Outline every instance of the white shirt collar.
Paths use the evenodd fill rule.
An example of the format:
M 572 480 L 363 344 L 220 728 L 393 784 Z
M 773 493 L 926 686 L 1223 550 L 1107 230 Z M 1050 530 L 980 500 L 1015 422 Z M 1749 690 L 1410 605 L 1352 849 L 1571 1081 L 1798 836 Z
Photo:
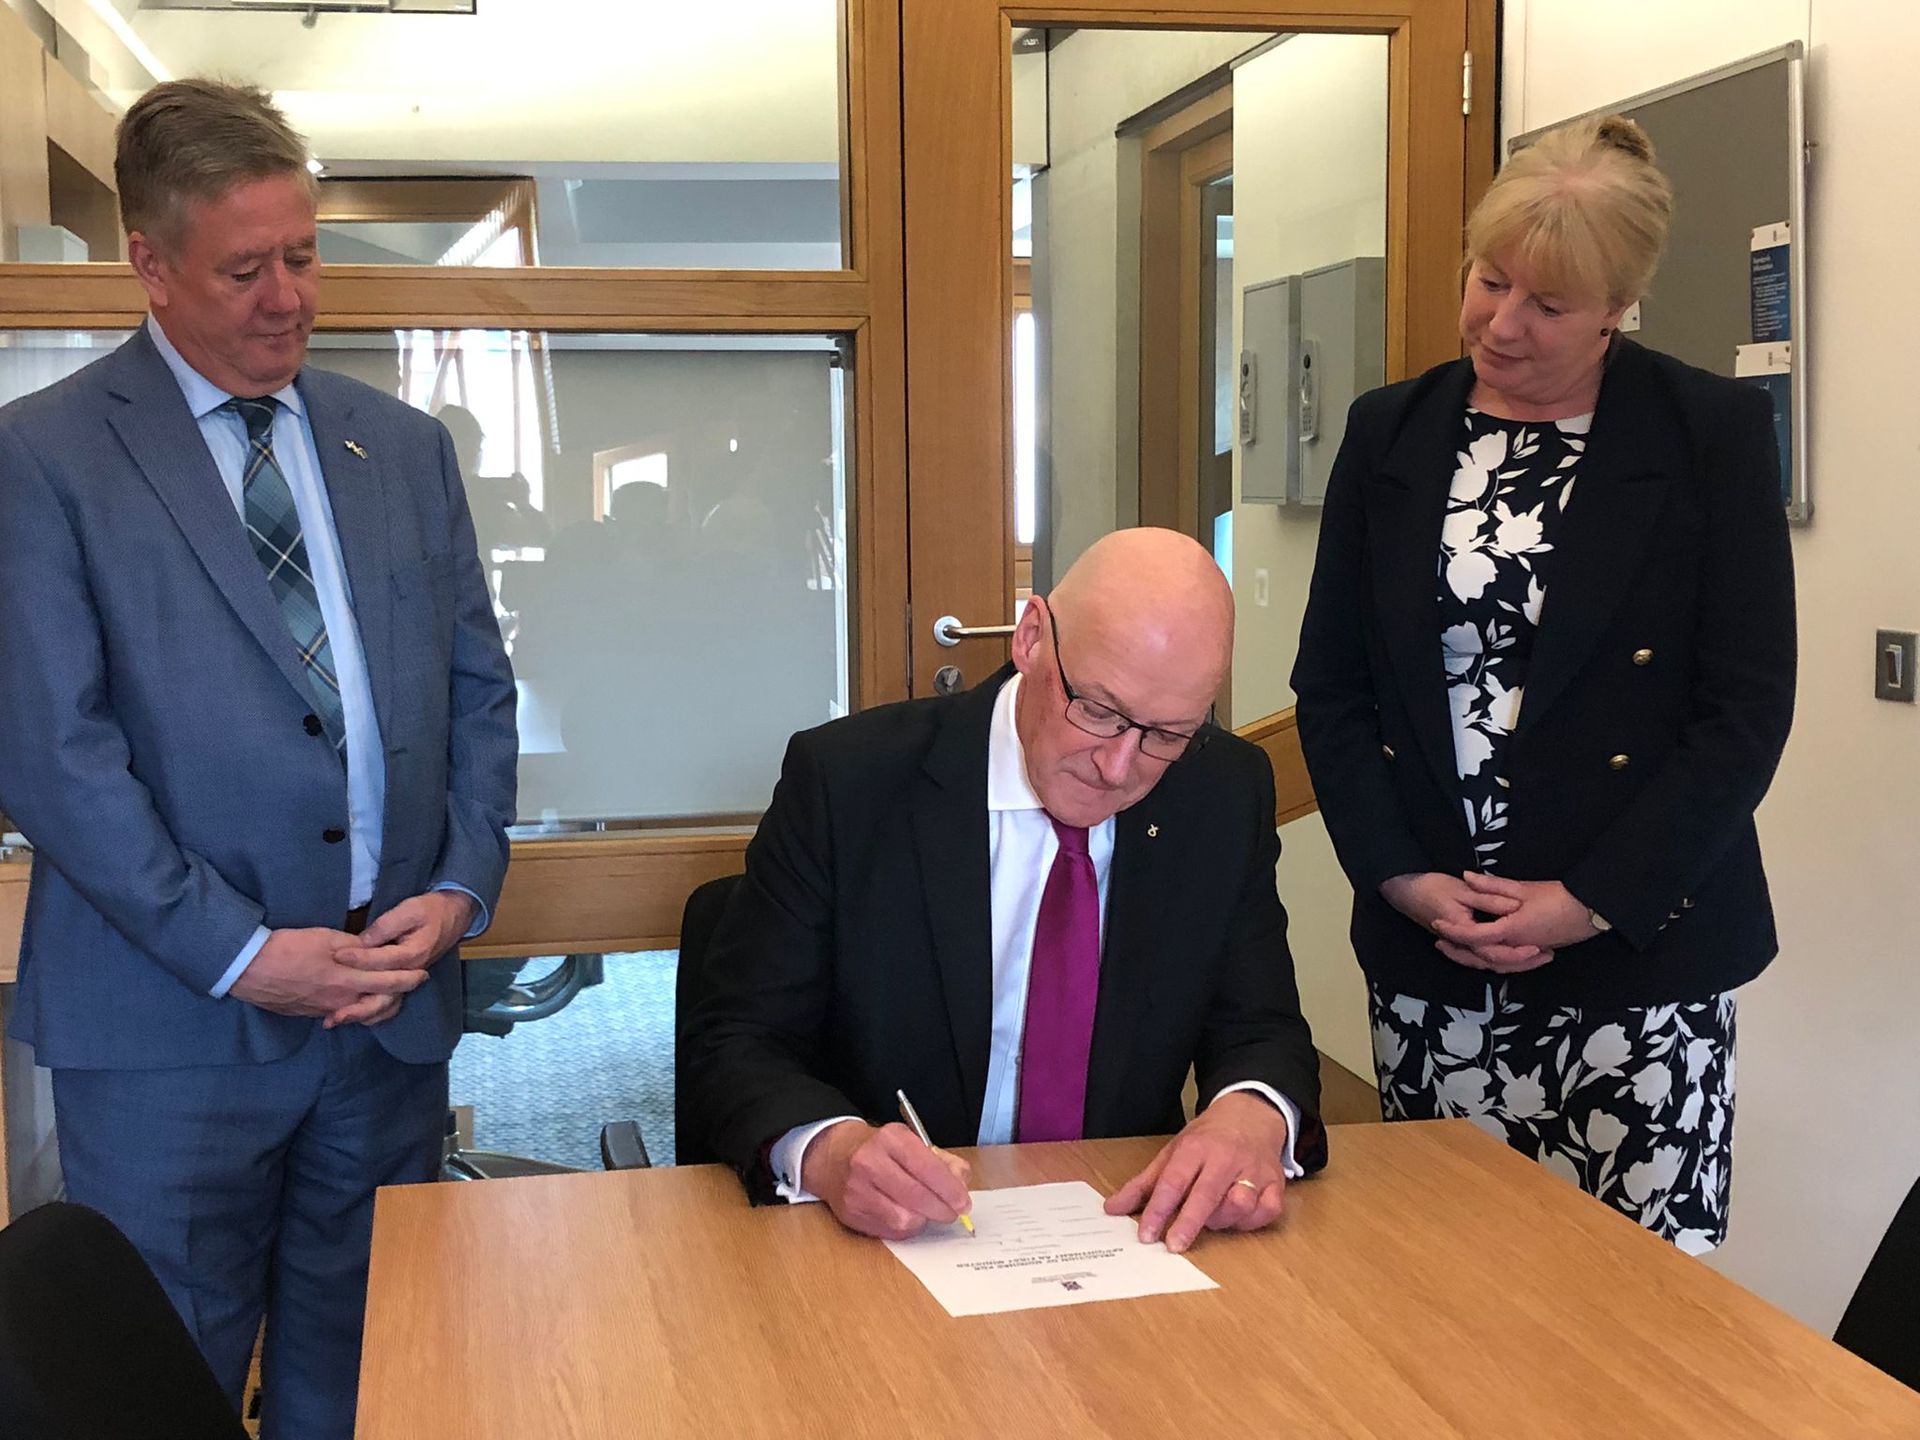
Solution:
M 1045 809 L 1028 778 L 1024 752 L 1015 721 L 1015 704 L 1022 677 L 1016 673 L 1001 689 L 996 697 L 990 728 L 989 742 L 987 799 L 989 812 Z
M 161 357 L 178 383 L 196 422 L 234 397 L 199 373 L 179 352 L 151 313 L 145 322 L 148 333 Z M 293 383 L 274 393 L 274 398 L 297 414 L 304 415 L 304 405 Z

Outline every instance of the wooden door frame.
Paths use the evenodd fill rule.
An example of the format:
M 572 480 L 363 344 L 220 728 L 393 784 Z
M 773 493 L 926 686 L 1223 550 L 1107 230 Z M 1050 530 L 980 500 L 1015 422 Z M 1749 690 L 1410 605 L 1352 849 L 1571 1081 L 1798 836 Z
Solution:
M 513 234 L 522 267 L 536 264 L 537 188 L 532 179 L 507 177 L 381 178 L 320 179 L 315 218 L 322 224 L 363 223 L 465 223 L 473 226 L 491 219 L 497 232 Z
M 1232 170 L 1232 95 L 1230 81 L 1149 129 L 1141 137 L 1139 307 L 1138 341 L 1122 335 L 1120 343 L 1138 345 L 1138 464 L 1139 522 L 1196 534 L 1199 509 L 1200 352 L 1200 248 L 1197 241 L 1202 186 Z
M 1003 259 L 1011 222 L 1011 39 L 1015 28 L 1056 25 L 1378 34 L 1388 38 L 1387 271 L 1386 371 L 1397 380 L 1460 354 L 1456 323 L 1462 226 L 1469 202 L 1490 177 L 1495 33 L 1494 0 L 1320 0 L 1312 8 L 1247 0 L 1145 0 L 1129 4 L 1066 0 L 1045 6 L 1022 0 L 902 0 L 902 52 L 908 332 L 908 463 L 917 477 L 908 535 L 915 559 L 911 580 L 912 666 L 916 691 L 926 694 L 938 666 L 957 662 L 972 679 L 986 674 L 1006 656 L 1004 641 L 974 638 L 951 650 L 932 643 L 931 619 L 950 612 L 973 624 L 996 615 L 1009 591 L 1006 505 L 989 487 L 965 483 L 970 476 L 1008 474 L 1011 462 L 1008 268 Z M 1463 115 L 1463 59 L 1473 55 L 1481 101 Z M 991 536 L 988 545 L 957 545 L 955 536 Z
M 1212 407 L 1202 382 L 1213 370 L 1204 346 L 1203 296 L 1210 292 L 1203 273 L 1213 257 L 1200 243 L 1205 188 L 1233 170 L 1233 98 L 1230 72 L 1218 87 L 1148 128 L 1139 138 L 1141 171 L 1139 215 L 1138 334 L 1119 338 L 1138 352 L 1138 523 L 1174 529 L 1212 548 L 1210 538 L 1200 535 L 1201 451 L 1202 416 Z M 1215 703 L 1220 715 L 1232 714 L 1232 674 L 1225 677 Z

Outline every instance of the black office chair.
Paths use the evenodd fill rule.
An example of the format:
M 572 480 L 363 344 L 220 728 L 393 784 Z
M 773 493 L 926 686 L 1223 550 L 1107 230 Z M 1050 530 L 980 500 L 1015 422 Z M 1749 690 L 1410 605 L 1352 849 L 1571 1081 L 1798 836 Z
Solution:
M 604 957 L 599 954 L 569 954 L 549 971 L 540 974 L 535 964 L 523 959 L 465 961 L 462 974 L 465 985 L 463 1030 L 505 1038 L 517 1024 L 549 1017 L 568 1006 L 583 990 L 604 983 Z
M 442 1181 L 471 1181 L 579 1173 L 580 1167 L 503 1152 L 466 1149 L 459 1146 L 455 1116 L 450 1112 L 440 1175 Z M 611 1171 L 652 1167 L 638 1121 L 626 1120 L 603 1124 L 598 1137 L 603 1170 Z
M 53 1203 L 29 1212 L 0 1232 L 0 1435 L 58 1440 L 247 1440 L 247 1432 L 156 1278 L 132 1244 L 103 1215 L 77 1204 Z
M 518 959 L 465 962 L 464 1031 L 502 1037 L 508 1035 L 517 1024 L 547 1018 L 569 1005 L 584 989 L 604 983 L 604 957 L 598 954 L 570 954 L 548 972 L 528 976 L 529 962 Z M 465 1149 L 459 1145 L 457 1116 L 448 1111 L 440 1179 L 466 1181 L 574 1173 L 578 1167 L 502 1152 Z M 604 1170 L 650 1168 L 651 1163 L 638 1122 L 625 1120 L 603 1124 L 598 1140 Z
M 1917 1181 L 1894 1216 L 1835 1333 L 1835 1342 L 1912 1388 L 1920 1391 L 1920 1185 Z
M 684 1068 L 684 1030 L 689 1016 L 706 993 L 704 978 L 706 954 L 721 917 L 743 876 L 737 874 L 715 878 L 693 889 L 684 907 L 675 988 L 676 1010 L 674 1075 L 675 1163 L 679 1165 L 714 1163 L 719 1159 L 691 1117 Z

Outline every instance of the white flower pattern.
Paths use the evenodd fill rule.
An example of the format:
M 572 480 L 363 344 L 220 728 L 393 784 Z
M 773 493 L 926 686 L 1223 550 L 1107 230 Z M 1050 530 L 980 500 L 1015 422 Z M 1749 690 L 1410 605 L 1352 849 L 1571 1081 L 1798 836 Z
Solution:
M 1618 1024 L 1607 1024 L 1590 1031 L 1581 1050 L 1581 1060 L 1599 1074 L 1618 1075 L 1632 1053 L 1632 1048 L 1627 1039 L 1625 1026 Z
M 1463 1117 L 1693 1255 L 1712 1249 L 1725 1238 L 1731 1170 L 1735 1000 L 1729 993 L 1698 1003 L 1606 1010 L 1522 1003 L 1504 980 L 1488 986 L 1483 1008 L 1467 1009 L 1369 988 L 1376 1073 L 1386 1120 Z M 1438 617 L 1463 812 L 1480 867 L 1496 869 L 1508 819 L 1505 755 L 1522 712 L 1527 671 L 1548 588 L 1556 527 L 1571 498 L 1591 418 L 1522 423 L 1470 411 L 1449 489 L 1438 560 Z
M 1591 416 L 1549 422 L 1513 422 L 1470 410 L 1466 415 L 1467 443 L 1457 455 L 1442 528 L 1438 575 L 1442 654 L 1449 686 L 1458 773 L 1466 823 L 1481 868 L 1496 869 L 1507 820 L 1505 749 L 1521 713 L 1526 672 L 1546 593 L 1539 565 L 1553 553 L 1552 532 L 1570 496 Z
M 1489 986 L 1483 1009 L 1437 1004 L 1369 987 L 1376 1072 L 1385 1119 L 1465 1118 L 1695 1256 L 1712 1249 L 1725 1238 L 1730 1186 L 1735 998 L 1728 993 L 1700 1003 L 1609 1010 L 1543 1006 L 1514 999 L 1503 981 Z
M 1616 1151 L 1627 1135 L 1626 1125 L 1608 1111 L 1603 1109 L 1594 1111 L 1589 1119 L 1586 1131 L 1587 1144 L 1592 1151 L 1610 1153 Z M 1404 1054 L 1404 1044 L 1400 1053 Z

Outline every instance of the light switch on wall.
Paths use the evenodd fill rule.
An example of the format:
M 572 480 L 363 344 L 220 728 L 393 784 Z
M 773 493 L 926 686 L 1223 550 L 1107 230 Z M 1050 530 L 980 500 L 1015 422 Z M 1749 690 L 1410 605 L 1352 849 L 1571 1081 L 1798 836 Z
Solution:
M 1270 590 L 1269 571 L 1265 568 L 1256 568 L 1254 572 L 1253 585 L 1253 598 L 1255 606 L 1263 608 L 1268 607 Z
M 1875 698 L 1910 703 L 1916 702 L 1916 652 L 1920 650 L 1920 639 L 1915 632 L 1881 630 L 1876 633 L 1875 656 Z

